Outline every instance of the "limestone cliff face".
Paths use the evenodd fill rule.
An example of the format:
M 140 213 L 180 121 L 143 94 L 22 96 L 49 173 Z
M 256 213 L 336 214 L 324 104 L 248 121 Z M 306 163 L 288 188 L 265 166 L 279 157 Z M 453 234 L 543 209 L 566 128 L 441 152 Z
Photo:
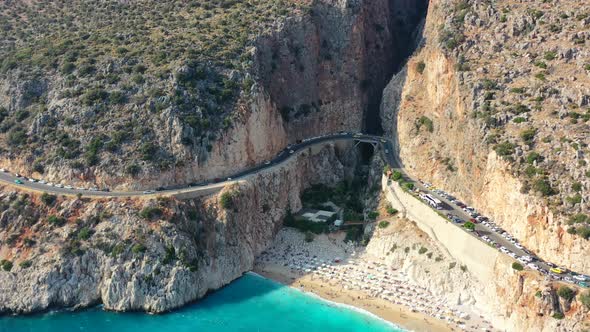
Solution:
M 400 217 L 384 230 L 377 230 L 367 248 L 369 252 L 391 261 L 393 266 L 401 268 L 417 283 L 446 299 L 448 303 L 468 305 L 470 309 L 492 321 L 495 327 L 507 331 L 573 331 L 587 325 L 590 317 L 588 308 L 584 306 L 579 297 L 575 300 L 565 300 L 557 296 L 557 290 L 561 285 L 549 283 L 540 274 L 529 271 L 516 272 L 512 267 L 512 259 L 489 246 L 440 216 L 428 206 L 415 197 L 401 189 L 397 183 L 384 178 L 382 184 L 384 201 L 400 211 Z M 564 314 L 565 319 L 560 320 L 553 317 Z
M 110 136 L 116 129 L 141 137 L 141 126 L 147 131 L 153 130 L 153 140 L 159 151 L 154 156 L 159 162 L 145 162 L 135 155 L 141 147 L 136 144 L 124 144 L 113 152 L 99 148 L 97 164 L 88 167 L 63 157 L 36 158 L 53 150 L 54 146 L 43 149 L 44 142 L 39 142 L 41 150 L 35 156 L 27 151 L 11 152 L 0 160 L 0 166 L 27 175 L 45 178 L 53 182 L 67 182 L 73 185 L 91 183 L 112 188 L 153 188 L 161 185 L 184 184 L 188 182 L 225 176 L 270 158 L 287 145 L 298 139 L 345 130 L 361 131 L 365 122 L 369 105 L 377 101 L 380 93 L 392 73 L 392 63 L 398 61 L 400 44 L 411 31 L 426 2 L 421 0 L 417 6 L 412 1 L 390 0 L 365 1 L 339 0 L 324 0 L 315 2 L 309 11 L 278 22 L 275 29 L 260 34 L 252 47 L 252 67 L 250 75 L 253 85 L 242 92 L 232 111 L 231 126 L 205 136 L 186 124 L 181 113 L 173 107 L 157 111 L 147 111 L 129 106 L 124 113 L 133 115 L 132 120 L 114 117 L 93 124 L 101 127 L 91 132 L 77 124 L 58 129 L 81 141 L 81 148 L 90 144 L 91 135 L 97 136 L 105 129 Z M 27 106 L 27 96 L 43 95 L 47 97 L 46 109 L 39 112 L 27 131 L 30 135 L 40 132 L 57 118 L 72 118 L 70 122 L 91 121 L 93 117 L 100 119 L 93 108 L 78 110 L 68 99 L 59 97 L 66 83 L 58 79 L 46 79 L 42 77 L 20 82 L 18 74 L 0 82 L 0 105 L 14 111 Z M 129 175 L 128 166 L 134 163 L 142 167 L 139 176 Z M 36 173 L 32 166 L 36 160 L 44 166 L 44 174 Z M 203 117 L 204 110 L 195 107 L 194 116 Z M 178 85 L 172 77 L 168 85 Z
M 448 19 L 442 9 L 449 6 L 453 2 L 445 1 L 436 1 L 431 4 L 424 32 L 423 46 L 409 61 L 406 67 L 392 79 L 385 91 L 381 111 L 385 131 L 398 140 L 401 163 L 413 174 L 447 190 L 492 218 L 505 229 L 515 236 L 527 247 L 545 259 L 581 272 L 590 273 L 590 265 L 586 257 L 590 254 L 586 241 L 580 237 L 567 233 L 566 216 L 555 214 L 552 206 L 561 205 L 563 196 L 549 202 L 525 188 L 520 171 L 511 164 L 499 157 L 488 143 L 495 134 L 489 130 L 489 125 L 478 120 L 473 116 L 482 101 L 482 87 L 479 83 L 487 68 L 474 68 L 470 71 L 459 71 L 460 58 L 444 50 L 439 43 L 440 25 Z
M 391 81 L 385 90 L 381 108 L 381 115 L 386 133 L 397 139 L 400 158 L 403 165 L 410 173 L 452 193 L 494 220 L 498 224 L 516 237 L 528 248 L 544 259 L 584 273 L 590 273 L 588 241 L 567 232 L 566 216 L 555 213 L 555 206 L 562 205 L 563 196 L 549 200 L 529 191 L 517 166 L 500 157 L 489 143 L 498 137 L 497 131 L 490 130 L 490 126 L 509 121 L 510 117 L 496 115 L 496 121 L 483 122 L 477 119 L 484 96 L 481 82 L 492 69 L 471 65 L 471 70 L 465 70 L 458 53 L 468 54 L 468 46 L 480 49 L 475 39 L 451 53 L 440 44 L 440 26 L 450 18 L 443 8 L 453 7 L 453 1 L 432 1 L 428 13 L 422 46 L 412 57 L 407 64 Z M 508 262 L 495 262 L 492 282 L 472 290 L 481 308 L 497 318 L 510 331 L 564 331 L 581 330 L 588 319 L 588 311 L 579 301 L 571 306 L 555 295 L 555 287 L 547 284 L 536 275 L 515 273 Z M 483 29 L 487 28 L 484 10 L 475 5 L 466 20 Z M 567 318 L 561 321 L 550 317 L 555 312 L 563 312 Z M 546 151 L 546 157 L 556 161 L 561 158 Z M 525 152 L 516 148 L 516 158 L 524 158 Z M 506 59 L 502 66 L 510 66 L 510 61 Z M 499 82 L 511 82 L 507 78 Z M 492 10 L 487 13 L 494 17 Z
M 3 194 L 0 199 L 4 211 L 0 218 L 0 257 L 2 264 L 0 271 L 0 312 L 28 313 L 56 307 L 82 307 L 102 302 L 107 309 L 120 311 L 133 310 L 161 312 L 175 308 L 202 297 L 207 291 L 219 288 L 252 268 L 254 257 L 269 245 L 281 224 L 285 211 L 290 208 L 296 211 L 300 206 L 300 191 L 313 183 L 334 183 L 344 177 L 344 169 L 334 146 L 305 150 L 284 164 L 223 189 L 225 194 L 200 200 L 181 200 L 163 198 L 147 201 L 121 200 L 101 201 L 67 200 L 60 198 L 47 199 L 15 193 Z M 228 196 L 224 204 L 219 202 L 221 196 Z

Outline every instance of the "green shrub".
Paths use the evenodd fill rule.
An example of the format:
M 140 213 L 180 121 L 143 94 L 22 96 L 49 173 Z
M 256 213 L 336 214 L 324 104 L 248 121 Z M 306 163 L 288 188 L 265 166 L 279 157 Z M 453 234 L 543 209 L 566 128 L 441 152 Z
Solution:
M 522 265 L 521 264 L 517 262 L 513 262 L 512 265 L 512 267 L 514 270 L 521 271 L 524 269 Z
M 515 145 L 509 142 L 502 142 L 504 143 L 497 144 L 494 148 L 494 149 L 499 156 L 508 156 L 514 154 L 515 150 Z
M 394 208 L 389 204 L 386 208 L 387 213 L 390 215 L 394 215 L 398 213 L 398 210 Z
M 41 196 L 41 201 L 47 206 L 52 206 L 55 202 L 57 197 L 54 195 L 44 192 Z
M 124 252 L 126 248 L 124 243 L 117 243 L 113 248 L 111 252 L 111 254 L 113 257 L 117 257 L 118 256 Z
M 424 70 L 425 70 L 425 66 L 426 66 L 424 61 L 418 61 L 415 66 L 416 70 L 419 74 L 423 74 Z
M 579 182 L 574 182 L 572 185 L 572 190 L 578 192 L 580 192 L 582 189 L 582 184 Z
M 0 266 L 2 269 L 3 270 L 8 272 L 9 270 L 10 272 L 13 266 L 13 263 L 11 261 L 3 259 L 3 260 L 0 261 Z
M 580 294 L 579 299 L 582 304 L 588 309 L 590 309 L 590 290 Z
M 24 269 L 26 269 L 30 267 L 31 265 L 32 267 L 32 262 L 29 260 L 24 260 L 19 263 L 19 266 Z
M 575 291 L 572 289 L 566 286 L 561 286 L 558 290 L 557 292 L 558 296 L 566 300 L 567 301 L 571 301 L 575 296 Z
M 470 223 L 469 221 L 464 223 L 463 227 L 469 230 L 473 230 L 475 229 L 475 225 L 471 222 Z
M 80 240 L 87 240 L 93 235 L 93 231 L 87 227 L 84 227 L 80 229 L 77 234 L 77 239 Z
M 548 61 L 552 61 L 552 60 L 556 59 L 557 55 L 558 54 L 554 51 L 547 51 L 544 55 L 544 59 Z
M 412 191 L 413 190 L 415 186 L 414 183 L 408 182 L 404 184 L 405 189 L 410 190 L 408 191 Z
M 384 229 L 382 228 L 386 228 L 391 224 L 388 221 L 382 220 L 384 221 L 379 222 L 378 227 Z
M 305 239 L 304 237 L 305 242 L 313 242 L 314 238 L 314 233 L 313 233 L 309 231 L 305 232 Z
M 148 220 L 152 219 L 159 218 L 163 215 L 163 212 L 161 208 L 153 206 L 149 207 L 146 207 L 140 211 L 139 215 L 143 218 Z
M 59 227 L 64 225 L 66 223 L 66 219 L 62 217 L 59 217 L 54 215 L 50 215 L 47 219 L 47 221 L 51 224 Z
M 416 123 L 416 127 L 419 131 L 422 126 L 426 127 L 428 131 L 432 133 L 434 129 L 433 122 L 431 119 L 425 116 L 421 116 Z
M 572 205 L 581 203 L 582 199 L 582 197 L 580 193 L 578 193 L 573 196 L 566 197 L 566 201 Z
M 221 196 L 220 201 L 221 207 L 227 210 L 229 209 L 233 209 L 235 205 L 234 202 L 234 194 L 233 192 L 225 191 Z
M 136 164 L 131 164 L 126 167 L 126 173 L 132 176 L 137 176 L 141 171 L 141 166 L 140 166 Z
M 532 164 L 535 162 L 542 162 L 544 159 L 545 158 L 538 153 L 534 151 L 532 151 L 527 155 L 526 160 L 526 162 L 530 164 Z
M 542 193 L 543 196 L 549 196 L 555 194 L 554 190 L 553 189 L 548 181 L 544 179 L 538 179 L 534 181 L 533 185 L 533 189 L 538 192 Z
M 392 174 L 392 178 L 394 181 L 398 181 L 402 179 L 403 176 L 401 172 L 396 170 Z
M 564 314 L 560 312 L 555 312 L 552 317 L 556 319 L 562 319 L 564 318 Z
M 520 136 L 523 141 L 528 144 L 531 144 L 533 141 L 536 135 L 537 131 L 537 129 L 533 128 L 528 128 L 528 129 L 521 131 Z
M 582 227 L 577 228 L 576 233 L 577 231 L 577 234 L 586 240 L 590 239 L 590 227 L 586 226 L 582 226 Z
M 144 253 L 147 249 L 145 245 L 141 243 L 137 243 L 133 245 L 131 250 L 133 254 L 137 254 Z
M 367 216 L 369 220 L 374 220 L 379 216 L 379 212 L 375 211 L 370 211 L 372 212 L 369 212 Z
M 521 123 L 526 122 L 526 119 L 523 117 L 517 117 L 513 119 L 513 122 L 517 123 Z
M 163 259 L 162 260 L 162 264 L 169 264 L 175 260 L 176 258 L 176 253 L 175 249 L 172 245 L 165 247 L 165 255 Z
M 423 254 L 427 252 L 428 251 L 427 248 L 423 247 L 421 247 L 418 252 L 419 254 Z

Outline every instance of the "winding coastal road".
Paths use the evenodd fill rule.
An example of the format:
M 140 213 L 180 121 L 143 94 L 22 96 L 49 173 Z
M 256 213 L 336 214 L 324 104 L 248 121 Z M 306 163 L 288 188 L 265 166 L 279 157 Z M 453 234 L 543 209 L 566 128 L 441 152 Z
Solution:
M 437 198 L 443 203 L 440 212 L 447 215 L 451 214 L 465 222 L 470 220 L 471 216 L 437 190 L 410 176 L 405 172 L 401 163 L 398 159 L 393 141 L 386 137 L 356 133 L 341 132 L 339 133 L 310 138 L 288 146 L 277 154 L 274 158 L 266 162 L 236 173 L 224 179 L 209 180 L 175 187 L 161 188 L 157 190 L 135 191 L 110 191 L 86 188 L 68 188 L 62 185 L 40 183 L 38 179 L 33 180 L 5 171 L 0 173 L 0 181 L 15 186 L 21 187 L 25 189 L 61 195 L 81 195 L 87 197 L 100 197 L 104 198 L 115 197 L 135 197 L 157 195 L 199 194 L 203 195 L 215 193 L 229 183 L 242 179 L 247 176 L 263 171 L 284 162 L 300 151 L 310 146 L 339 141 L 353 141 L 371 144 L 379 148 L 374 152 L 380 152 L 382 158 L 391 168 L 401 172 L 404 180 L 413 182 L 417 191 L 429 194 Z M 534 257 L 534 264 L 539 272 L 552 279 L 580 285 L 585 283 L 576 282 L 573 278 L 579 274 L 569 271 L 558 276 L 548 271 L 555 265 L 536 258 L 526 248 L 520 247 L 503 237 L 489 226 L 477 223 L 473 235 L 481 240 L 489 243 L 484 236 L 492 240 L 496 247 L 505 247 L 514 259 L 525 256 L 530 256 Z M 457 227 L 461 227 L 461 224 L 456 223 Z
M 202 192 L 206 194 L 222 188 L 229 183 L 259 172 L 277 165 L 285 161 L 297 152 L 311 146 L 330 142 L 350 140 L 363 142 L 380 145 L 388 154 L 392 154 L 392 143 L 389 139 L 379 136 L 341 132 L 341 133 L 326 135 L 303 140 L 295 144 L 290 145 L 280 152 L 272 159 L 262 164 L 257 165 L 229 176 L 221 180 L 210 180 L 188 184 L 184 186 L 176 186 L 150 190 L 138 191 L 114 191 L 102 190 L 90 187 L 86 188 L 68 188 L 63 185 L 55 184 L 42 183 L 37 179 L 29 179 L 16 174 L 9 173 L 8 171 L 0 172 L 0 181 L 12 185 L 25 188 L 26 189 L 60 195 L 81 195 L 85 197 L 101 197 L 105 198 L 114 197 L 118 197 L 123 198 L 128 197 L 147 196 L 156 194 L 161 195 L 170 195 L 188 193 L 195 193 Z M 391 161 L 390 165 L 393 165 L 394 159 L 393 157 L 387 162 Z M 19 180 L 23 184 L 16 184 Z

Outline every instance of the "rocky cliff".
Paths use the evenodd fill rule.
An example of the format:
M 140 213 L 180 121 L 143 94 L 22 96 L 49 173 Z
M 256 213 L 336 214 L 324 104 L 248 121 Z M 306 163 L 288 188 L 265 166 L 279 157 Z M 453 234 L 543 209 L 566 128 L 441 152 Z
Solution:
M 169 9 L 176 4 L 161 4 L 165 17 L 141 17 L 141 7 L 129 8 L 120 2 L 112 6 L 122 6 L 117 13 L 127 13 L 148 24 L 160 24 L 158 32 L 173 40 L 183 36 L 178 48 L 187 48 L 168 52 L 170 44 L 161 45 L 164 55 L 154 55 L 152 50 L 144 50 L 148 41 L 132 37 L 134 27 L 112 23 L 102 39 L 79 37 L 83 32 L 92 33 L 95 22 L 78 26 L 83 5 L 76 2 L 69 13 L 80 32 L 74 36 L 58 27 L 46 28 L 59 31 L 59 39 L 43 44 L 23 33 L 23 40 L 1 49 L 9 59 L 17 58 L 26 51 L 43 59 L 43 63 L 7 62 L 0 77 L 0 144 L 4 149 L 1 167 L 54 182 L 89 183 L 115 188 L 149 188 L 224 176 L 268 159 L 289 143 L 298 139 L 341 130 L 360 130 L 366 123 L 371 103 L 375 103 L 405 48 L 404 42 L 425 10 L 426 1 L 380 0 L 376 1 L 324 0 L 311 2 L 253 1 L 248 7 L 238 2 L 226 7 L 218 3 L 205 6 Z M 37 24 L 44 26 L 60 22 L 45 7 Z M 2 9 L 8 18 L 24 12 L 28 4 Z M 17 31 L 28 28 L 22 21 L 7 18 L 9 27 Z M 196 26 L 189 34 L 173 21 Z M 114 19 L 97 9 L 96 21 Z M 101 49 L 95 59 L 85 59 L 94 49 Z M 195 46 L 183 46 L 187 39 L 193 41 Z M 30 49 L 21 48 L 19 44 L 32 45 Z M 132 52 L 130 46 L 136 46 L 138 51 Z
M 451 192 L 493 219 L 541 257 L 581 272 L 590 272 L 586 231 L 587 210 L 585 206 L 586 176 L 585 142 L 573 138 L 584 132 L 585 122 L 582 118 L 587 76 L 570 78 L 577 83 L 566 82 L 566 72 L 580 63 L 581 42 L 569 41 L 551 46 L 541 41 L 557 39 L 560 34 L 547 25 L 561 23 L 559 30 L 574 35 L 588 25 L 586 20 L 569 11 L 574 8 L 586 8 L 578 1 L 561 7 L 565 12 L 559 19 L 558 6 L 545 8 L 534 15 L 525 4 L 436 1 L 430 7 L 421 48 L 415 53 L 406 66 L 390 83 L 386 89 L 381 111 L 386 132 L 398 139 L 401 161 L 410 172 Z M 527 68 L 536 66 L 549 67 L 550 73 L 543 81 Z M 581 120 L 569 121 L 556 115 L 563 111 L 564 102 L 573 109 L 567 115 Z M 559 84 L 559 90 L 546 95 L 551 83 Z M 515 45 L 520 46 L 517 52 L 524 56 L 508 55 Z M 562 51 L 572 56 L 559 55 Z M 572 144 L 576 152 L 569 151 Z
M 532 2 L 431 1 L 420 47 L 385 89 L 381 112 L 385 132 L 397 139 L 401 162 L 408 172 L 452 193 L 494 220 L 540 257 L 580 272 L 589 273 L 586 199 L 587 181 L 586 139 L 579 135 L 585 132 L 587 76 L 581 68 L 583 61 L 579 56 L 585 53 L 587 20 L 588 5 L 578 1 L 531 8 Z M 588 309 L 578 301 L 574 306 L 558 304 L 561 299 L 540 280 L 516 274 L 506 265 L 494 272 L 495 282 L 484 286 L 493 288 L 487 302 L 511 330 L 584 330 Z M 552 308 L 562 307 L 566 318 L 563 322 L 548 316 Z
M 282 219 L 287 209 L 298 210 L 301 204 L 299 198 L 301 190 L 314 183 L 335 183 L 344 177 L 344 167 L 338 155 L 343 153 L 332 145 L 305 151 L 284 164 L 225 188 L 219 196 L 196 200 L 178 200 L 170 198 L 161 198 L 154 200 L 101 200 L 67 199 L 48 195 L 38 196 L 6 191 L 0 198 L 3 212 L 0 218 L 0 255 L 2 259 L 0 271 L 0 312 L 28 313 L 56 307 L 83 307 L 102 302 L 106 309 L 122 311 L 133 310 L 161 312 L 175 308 L 202 297 L 206 292 L 223 286 L 252 268 L 254 257 L 269 245 L 282 223 Z

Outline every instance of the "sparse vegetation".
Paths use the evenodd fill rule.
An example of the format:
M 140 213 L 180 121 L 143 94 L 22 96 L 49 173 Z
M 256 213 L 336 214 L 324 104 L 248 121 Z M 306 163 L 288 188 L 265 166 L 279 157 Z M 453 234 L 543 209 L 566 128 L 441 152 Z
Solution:
M 558 296 L 562 298 L 567 301 L 571 301 L 575 296 L 575 291 L 572 289 L 566 286 L 561 286 L 558 290 L 557 292 Z
M 379 222 L 378 226 L 383 229 L 388 227 L 390 224 L 390 222 L 388 221 L 384 221 L 386 220 Z
M 513 262 L 512 264 L 512 268 L 517 271 L 522 271 L 524 269 L 522 265 L 521 264 L 517 262 Z
M 13 263 L 11 261 L 4 259 L 0 261 L 0 269 L 1 267 L 3 271 L 11 271 L 12 267 L 13 267 Z
M 149 206 L 142 209 L 139 214 L 142 218 L 150 220 L 154 219 L 159 218 L 163 215 L 163 212 L 161 208 L 156 206 Z

